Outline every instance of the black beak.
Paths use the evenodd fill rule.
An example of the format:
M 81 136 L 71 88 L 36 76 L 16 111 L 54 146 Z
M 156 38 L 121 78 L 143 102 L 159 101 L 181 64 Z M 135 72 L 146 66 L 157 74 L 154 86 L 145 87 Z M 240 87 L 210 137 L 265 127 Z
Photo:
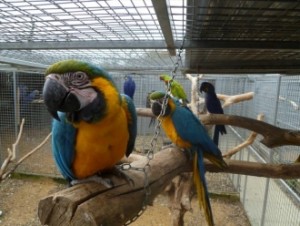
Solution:
M 158 116 L 160 113 L 162 109 L 162 105 L 158 102 L 156 101 L 152 103 L 151 107 L 152 113 L 156 116 Z
M 151 108 L 152 112 L 155 116 L 159 116 L 162 110 L 162 108 L 163 104 L 159 101 L 156 101 L 152 103 Z M 167 104 L 164 114 L 161 116 L 166 116 L 170 114 L 170 108 Z
M 76 111 L 80 109 L 80 103 L 78 99 L 75 94 L 72 93 L 64 86 L 57 80 L 52 78 L 47 78 L 43 88 L 43 94 L 44 102 L 46 105 L 49 112 L 53 117 L 59 121 L 60 121 L 59 117 L 58 116 L 57 111 L 67 112 L 71 112 Z
M 203 84 L 201 84 L 200 88 L 200 92 L 201 94 L 204 90 L 204 88 Z

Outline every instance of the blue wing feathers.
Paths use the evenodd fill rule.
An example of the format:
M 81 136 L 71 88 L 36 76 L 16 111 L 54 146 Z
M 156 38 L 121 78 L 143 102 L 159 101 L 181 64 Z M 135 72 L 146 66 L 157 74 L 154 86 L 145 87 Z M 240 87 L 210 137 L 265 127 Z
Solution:
M 76 135 L 76 130 L 71 124 L 66 121 L 66 117 L 65 113 L 59 112 L 58 113 L 61 121 L 53 120 L 52 127 L 52 150 L 55 161 L 63 176 L 68 180 L 72 180 L 77 179 L 72 172 L 72 164 L 74 157 L 75 150 L 74 150 Z
M 129 140 L 127 145 L 126 156 L 128 157 L 133 150 L 134 149 L 135 141 L 137 133 L 137 117 L 136 110 L 134 104 L 132 100 L 128 95 L 122 94 L 123 97 L 125 97 L 126 104 L 128 113 L 129 113 L 130 117 L 130 121 L 128 122 L 129 136 Z
M 194 146 L 202 147 L 200 148 L 205 152 L 207 152 L 213 154 L 213 155 L 221 157 L 221 152 L 218 148 L 212 141 L 207 132 L 205 128 L 201 123 L 200 121 L 188 108 L 179 106 L 180 107 L 176 107 L 176 109 L 173 113 L 172 118 L 174 125 L 179 136 L 183 139 L 189 142 Z

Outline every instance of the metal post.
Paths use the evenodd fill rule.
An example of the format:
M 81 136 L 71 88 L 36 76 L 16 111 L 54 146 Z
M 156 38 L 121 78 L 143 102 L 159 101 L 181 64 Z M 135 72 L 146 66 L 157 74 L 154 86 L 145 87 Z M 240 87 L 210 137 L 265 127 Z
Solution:
M 14 130 L 15 134 L 15 138 L 17 138 L 18 132 L 18 122 L 19 124 L 18 118 L 19 114 L 18 109 L 18 102 L 17 104 L 18 99 L 17 92 L 17 86 L 16 71 L 13 71 L 13 86 L 14 102 L 14 125 L 15 129 Z
M 263 226 L 265 225 L 266 207 L 267 207 L 268 195 L 270 180 L 270 178 L 267 178 L 266 181 L 266 183 L 264 195 L 265 198 L 264 199 L 262 211 L 262 215 L 260 225 Z M 277 83 L 277 87 L 276 102 L 275 110 L 274 115 L 274 119 L 273 124 L 276 125 L 277 117 L 278 107 L 278 103 L 280 91 L 281 75 L 279 75 Z M 270 154 L 269 157 L 270 158 L 269 160 L 271 164 L 273 161 L 274 153 L 275 152 L 271 151 L 268 153 Z

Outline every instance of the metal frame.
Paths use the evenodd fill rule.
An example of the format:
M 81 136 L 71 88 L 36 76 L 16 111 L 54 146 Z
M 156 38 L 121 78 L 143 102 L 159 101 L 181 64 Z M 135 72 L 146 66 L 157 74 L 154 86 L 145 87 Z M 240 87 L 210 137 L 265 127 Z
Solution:
M 74 50 L 79 50 L 75 58 L 86 60 L 94 59 L 94 63 L 116 70 L 111 62 L 115 63 L 119 60 L 117 56 L 126 55 L 126 64 L 121 60 L 118 70 L 134 70 L 138 67 L 153 69 L 171 68 L 175 58 L 176 52 L 185 37 L 184 72 L 199 73 L 255 73 L 259 72 L 268 73 L 300 73 L 300 5 L 299 1 L 280 1 L 260 0 L 244 1 L 238 0 L 230 1 L 204 0 L 206 1 L 190 0 L 175 1 L 165 0 L 120 0 L 100 1 L 88 0 L 74 1 L 70 0 L 58 1 L 34 0 L 6 0 L 0 2 L 0 57 L 12 58 L 13 64 L 2 60 L 0 67 L 15 67 L 19 60 L 28 65 L 20 64 L 17 68 L 33 68 L 33 64 L 49 65 L 57 61 L 74 55 Z M 144 61 L 137 64 L 135 56 L 142 53 Z M 252 66 L 258 62 L 258 66 Z

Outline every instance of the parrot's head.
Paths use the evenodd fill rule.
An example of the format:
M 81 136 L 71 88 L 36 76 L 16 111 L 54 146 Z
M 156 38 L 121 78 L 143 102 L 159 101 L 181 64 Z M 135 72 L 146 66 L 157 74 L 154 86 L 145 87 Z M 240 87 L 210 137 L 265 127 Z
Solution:
M 104 77 L 106 79 L 111 79 L 109 75 L 101 68 L 85 62 L 74 60 L 64 60 L 66 61 L 61 61 L 54 64 L 49 67 L 46 72 L 46 80 L 43 89 L 43 98 L 49 112 L 55 119 L 59 120 L 57 112 L 58 111 L 70 113 L 81 111 L 84 109 L 95 110 L 99 110 L 105 106 L 104 94 L 93 86 L 93 79 L 100 77 Z
M 125 81 L 132 81 L 132 77 L 129 75 L 125 75 L 124 77 Z
M 170 99 L 171 97 L 164 92 L 159 91 L 155 91 L 150 94 L 151 106 L 152 112 L 155 116 L 159 116 L 162 111 L 164 100 L 164 99 L 168 97 Z M 163 116 L 167 116 L 171 114 L 171 108 L 169 104 L 170 102 L 169 100 L 168 103 L 166 107 L 165 112 L 161 115 Z
M 160 80 L 165 82 L 166 85 L 172 78 L 172 77 L 167 74 L 161 74 L 159 78 L 160 78 Z
M 200 86 L 200 92 L 203 93 L 201 92 L 209 93 L 213 93 L 215 92 L 215 88 L 214 87 L 211 83 L 207 82 L 202 82 L 202 84 Z

